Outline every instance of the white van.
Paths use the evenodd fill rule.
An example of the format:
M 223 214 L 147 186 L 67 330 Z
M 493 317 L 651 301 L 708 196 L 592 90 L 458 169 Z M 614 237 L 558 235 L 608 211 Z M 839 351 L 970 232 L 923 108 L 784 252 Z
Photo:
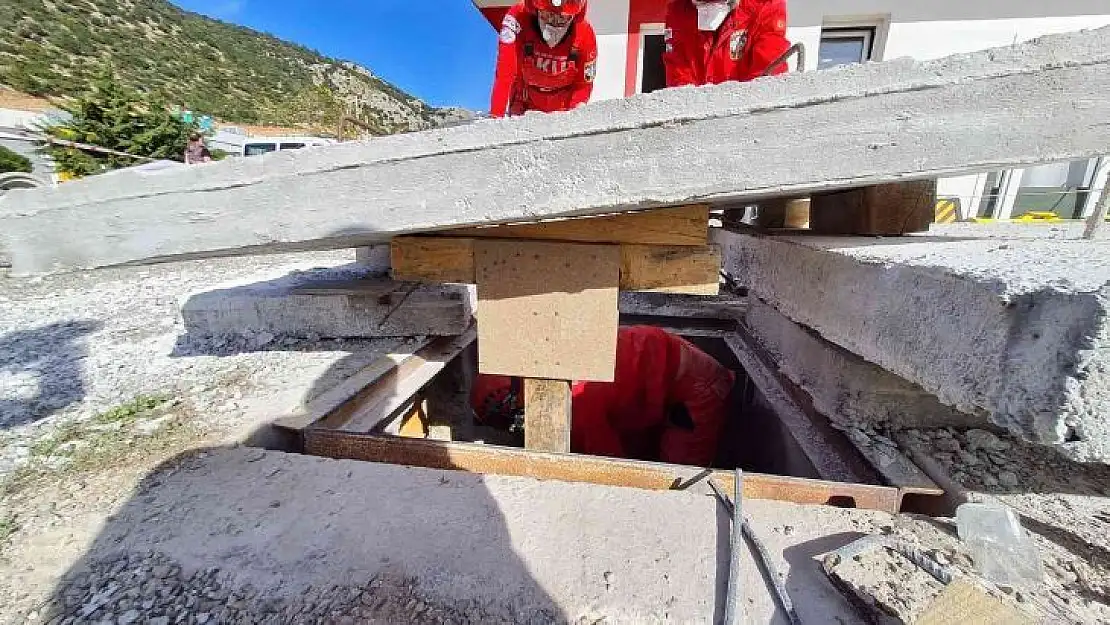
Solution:
M 336 142 L 331 139 L 304 136 L 300 137 L 257 137 L 245 139 L 238 156 L 255 156 L 276 151 L 293 150 L 311 146 L 328 145 Z

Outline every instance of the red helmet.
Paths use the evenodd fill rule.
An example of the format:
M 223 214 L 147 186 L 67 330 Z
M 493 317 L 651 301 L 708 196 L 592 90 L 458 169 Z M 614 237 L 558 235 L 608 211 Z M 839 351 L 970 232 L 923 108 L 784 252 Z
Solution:
M 544 11 L 557 13 L 567 17 L 574 18 L 584 13 L 586 8 L 587 0 L 526 0 L 527 6 L 535 12 Z
M 516 412 L 523 409 L 523 397 L 518 389 L 514 391 L 514 386 L 520 386 L 514 383 L 514 378 L 507 376 L 481 374 L 476 377 L 471 389 L 470 401 L 479 422 L 485 425 L 508 431 L 514 423 Z

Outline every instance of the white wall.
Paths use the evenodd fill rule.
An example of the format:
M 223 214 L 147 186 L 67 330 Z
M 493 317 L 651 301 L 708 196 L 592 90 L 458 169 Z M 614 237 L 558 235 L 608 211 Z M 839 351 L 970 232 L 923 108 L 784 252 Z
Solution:
M 805 43 L 808 53 L 807 70 L 817 69 L 821 28 L 858 25 L 877 25 L 878 29 L 873 60 L 886 60 L 905 56 L 924 60 L 1025 41 L 1042 35 L 1110 25 L 1110 0 L 937 0 L 913 2 L 901 0 L 789 0 L 790 15 L 788 35 L 792 41 Z
M 588 4 L 588 16 L 597 34 L 598 50 L 598 69 L 591 101 L 623 98 L 625 86 L 629 14 L 629 0 L 596 0 Z

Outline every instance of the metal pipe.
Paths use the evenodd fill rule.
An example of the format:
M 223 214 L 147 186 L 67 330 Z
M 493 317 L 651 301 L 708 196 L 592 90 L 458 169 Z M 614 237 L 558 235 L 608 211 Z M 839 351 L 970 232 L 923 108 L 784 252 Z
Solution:
M 799 42 L 793 45 L 785 52 L 772 62 L 762 74 L 763 77 L 771 75 L 771 72 L 780 65 L 786 63 L 789 58 L 796 53 L 798 56 L 798 72 L 804 72 L 806 65 L 806 50 L 803 43 Z
M 724 620 L 724 625 L 741 625 L 742 621 L 741 597 L 742 587 L 740 578 L 741 574 L 741 551 L 743 544 L 743 532 L 744 520 L 742 510 L 742 493 L 743 471 L 738 467 L 735 471 L 733 504 L 731 512 L 732 520 L 731 528 L 729 573 Z

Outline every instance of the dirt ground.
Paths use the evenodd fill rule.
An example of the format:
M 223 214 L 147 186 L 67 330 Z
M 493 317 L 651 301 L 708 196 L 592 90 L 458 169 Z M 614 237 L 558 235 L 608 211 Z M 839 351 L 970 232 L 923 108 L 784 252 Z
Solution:
M 613 507 L 589 521 L 577 510 L 555 514 L 548 534 L 572 530 L 627 552 L 608 555 L 626 561 L 604 564 L 596 544 L 547 544 L 535 527 L 525 495 L 543 484 L 482 486 L 492 497 L 481 510 L 500 509 L 516 570 L 530 585 L 501 587 L 507 578 L 495 575 L 460 581 L 469 543 L 483 532 L 444 535 L 430 528 L 483 526 L 453 507 L 428 511 L 388 488 L 376 499 L 353 501 L 355 491 L 334 486 L 336 472 L 349 471 L 368 482 L 382 479 L 367 468 L 260 451 L 239 445 L 255 428 L 406 341 L 399 339 L 347 342 L 264 336 L 184 343 L 178 309 L 183 297 L 226 280 L 254 276 L 263 281 L 293 271 L 346 263 L 352 252 L 193 262 L 29 279 L 0 278 L 0 491 L 0 623 L 495 622 L 712 622 L 720 594 L 715 583 L 651 578 L 650 594 L 627 587 L 638 571 L 688 570 L 712 577 L 719 561 L 720 526 L 705 534 L 675 532 L 671 561 L 644 561 L 642 545 L 613 535 L 659 538 L 672 505 L 688 506 L 670 523 L 716 518 L 711 500 L 667 499 L 633 510 L 649 521 L 660 514 L 660 529 L 624 516 Z M 1040 550 L 1047 578 L 1037 588 L 998 593 L 1046 622 L 1110 623 L 1110 467 L 1070 464 L 1047 451 L 981 431 L 870 432 L 892 442 L 904 435 L 975 496 L 1003 502 L 1018 511 Z M 819 556 L 864 535 L 884 535 L 907 543 L 969 575 L 976 568 L 949 520 L 819 508 L 778 508 L 753 501 L 756 528 L 774 550 L 792 592 L 803 598 L 810 621 L 821 614 L 856 623 L 842 596 L 818 573 Z M 901 609 L 919 612 L 929 599 L 890 581 L 915 577 L 875 565 L 846 570 L 863 587 L 886 591 Z M 372 533 L 397 514 L 406 521 L 388 527 L 397 542 L 413 532 L 427 544 L 410 558 L 389 547 L 391 537 L 368 547 L 351 527 Z M 764 592 L 751 599 L 752 622 L 784 622 Z M 400 487 L 414 493 L 460 474 L 437 472 Z M 499 594 L 517 601 L 460 601 L 469 591 L 474 597 Z M 635 603 L 646 611 L 634 616 L 627 607 Z M 429 589 L 454 588 L 451 597 Z M 307 514 L 318 525 L 299 526 Z

